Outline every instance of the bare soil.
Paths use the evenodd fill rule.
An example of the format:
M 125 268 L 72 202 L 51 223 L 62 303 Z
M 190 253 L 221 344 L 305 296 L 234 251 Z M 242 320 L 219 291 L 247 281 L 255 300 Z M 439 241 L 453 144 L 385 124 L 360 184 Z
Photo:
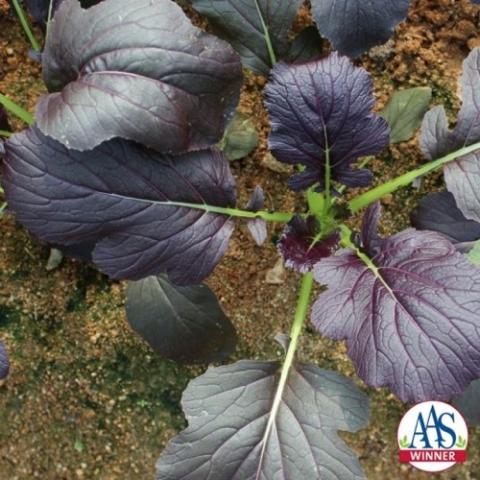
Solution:
M 158 357 L 127 326 L 124 309 L 124 283 L 112 282 L 90 267 L 66 258 L 61 267 L 49 273 L 45 267 L 50 249 L 33 238 L 7 214 L 0 222 L 0 338 L 5 341 L 12 356 L 12 374 L 0 389 L 0 480 L 153 479 L 154 463 L 168 440 L 185 425 L 179 402 L 188 380 L 202 372 L 203 368 L 185 368 Z M 458 107 L 457 80 L 463 61 L 470 49 L 480 45 L 480 9 L 466 0 L 415 0 L 408 19 L 399 27 L 393 40 L 360 59 L 373 76 L 380 109 L 394 89 L 426 85 L 433 87 L 434 103 L 444 104 L 452 115 Z M 239 224 L 226 256 L 208 282 L 239 331 L 240 344 L 234 358 L 278 359 L 283 353 L 273 339 L 278 332 L 288 332 L 295 305 L 298 277 L 289 271 L 280 277 L 281 284 L 268 284 L 265 277 L 279 259 L 274 242 L 280 227 L 270 226 L 270 239 L 264 247 L 255 246 L 243 225 Z M 256 151 L 244 160 L 231 164 L 238 183 L 240 205 L 244 205 L 255 186 L 261 184 L 267 193 L 267 207 L 286 211 L 300 206 L 302 200 L 286 190 L 288 171 L 280 172 L 268 153 L 266 142 L 269 127 L 261 96 L 266 78 L 247 73 L 240 110 L 253 118 L 262 138 Z M 368 389 L 357 379 L 357 383 L 370 394 L 372 414 L 370 426 L 356 435 L 344 435 L 350 445 L 357 451 L 369 479 L 426 479 L 430 477 L 397 462 L 396 429 L 405 407 L 389 391 Z M 28 45 L 14 16 L 8 13 L 8 2 L 0 0 L 0 90 L 33 112 L 36 100 L 43 91 L 40 66 L 28 57 Z M 441 176 L 435 175 L 425 181 L 419 191 L 409 187 L 384 199 L 383 233 L 388 234 L 408 226 L 408 214 L 424 194 L 442 187 Z M 345 353 L 345 345 L 322 338 L 308 326 L 300 350 L 300 358 L 354 377 L 354 368 Z M 372 163 L 380 182 L 422 163 L 416 139 L 395 147 Z M 470 461 L 437 477 L 445 479 L 480 479 L 480 432 L 472 430 Z M 296 20 L 295 31 L 312 22 L 305 9 Z M 23 128 L 20 122 L 12 122 L 17 130 Z

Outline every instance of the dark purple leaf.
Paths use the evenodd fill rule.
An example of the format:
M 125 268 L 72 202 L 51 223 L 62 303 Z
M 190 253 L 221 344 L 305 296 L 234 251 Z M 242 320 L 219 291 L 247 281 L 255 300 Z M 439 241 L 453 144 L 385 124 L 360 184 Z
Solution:
M 6 349 L 4 344 L 1 340 L 0 343 L 0 380 L 2 380 L 6 378 L 9 372 L 10 366 L 10 365 Z
M 359 480 L 365 478 L 355 454 L 338 435 L 337 430 L 355 432 L 367 424 L 369 415 L 368 398 L 349 380 L 334 372 L 323 370 L 313 365 L 297 365 L 290 370 L 284 390 L 278 391 L 280 365 L 276 362 L 241 361 L 236 364 L 210 369 L 203 375 L 191 381 L 183 395 L 182 404 L 190 426 L 171 441 L 157 463 L 156 480 L 261 480 L 286 479 L 290 480 L 343 479 Z M 276 393 L 281 396 L 277 414 L 271 413 Z
M 302 30 L 295 38 L 290 48 L 288 55 L 288 61 L 293 63 L 306 62 L 319 58 L 322 53 L 322 39 L 319 34 L 318 29 L 313 25 Z
M 8 131 L 12 131 L 8 120 L 8 116 L 6 111 L 2 104 L 1 106 L 0 104 L 0 130 Z
M 39 129 L 68 147 L 77 150 L 88 150 L 113 137 L 129 138 L 161 152 L 178 153 L 210 147 L 221 139 L 225 125 L 233 114 L 239 98 L 242 75 L 240 59 L 229 45 L 193 26 L 180 7 L 170 0 L 106 0 L 87 10 L 81 9 L 78 0 L 65 0 L 59 8 L 50 27 L 43 58 L 43 73 L 45 82 L 52 93 L 41 98 L 36 113 Z
M 407 16 L 410 0 L 312 0 L 312 7 L 313 15 L 322 35 L 330 40 L 337 51 L 351 57 L 357 57 L 372 47 L 386 42 L 392 35 L 396 26 Z
M 455 244 L 468 244 L 480 239 L 480 223 L 471 220 L 467 220 L 456 204 L 453 195 L 448 191 L 428 195 L 420 201 L 418 208 L 411 215 L 412 224 L 416 229 L 437 231 L 443 234 Z
M 285 228 L 283 233 L 278 243 L 278 249 L 284 259 L 286 266 L 300 273 L 305 273 L 311 271 L 315 265 L 323 258 L 330 256 L 339 248 L 340 237 L 337 231 L 320 240 L 315 240 L 319 232 L 319 226 L 317 221 L 314 217 L 310 217 L 305 220 L 300 216 L 296 215 Z
M 447 400 L 464 391 L 472 380 L 480 376 L 480 271 L 444 237 L 438 233 L 408 229 L 388 238 L 375 241 L 375 251 L 370 252 L 368 239 L 364 237 L 365 233 L 372 236 L 374 225 L 365 225 L 363 232 L 364 257 L 351 250 L 340 250 L 337 255 L 320 261 L 315 268 L 315 278 L 330 289 L 320 295 L 313 308 L 312 318 L 317 330 L 330 338 L 347 341 L 348 353 L 355 365 L 359 376 L 369 385 L 375 387 L 388 386 L 402 401 Z M 377 214 L 372 210 L 366 221 L 375 221 Z
M 44 27 L 48 19 L 48 17 L 50 2 L 52 3 L 52 17 L 55 12 L 60 5 L 64 0 L 23 0 L 26 8 L 36 23 Z M 83 8 L 87 8 L 96 4 L 102 0 L 79 0 Z
M 277 159 L 285 163 L 305 165 L 305 170 L 290 179 L 289 186 L 296 191 L 308 188 L 318 182 L 323 190 L 325 172 L 328 152 L 332 179 L 349 186 L 365 186 L 371 182 L 371 173 L 367 170 L 350 169 L 352 165 L 360 157 L 377 154 L 388 145 L 389 129 L 385 120 L 371 112 L 374 105 L 371 79 L 366 71 L 356 67 L 346 58 L 333 53 L 328 58 L 318 61 L 297 65 L 278 64 L 273 70 L 272 79 L 266 89 L 266 101 L 272 124 L 272 132 L 269 139 L 270 147 Z
M 160 154 L 132 142 L 117 139 L 103 144 L 90 152 L 71 151 L 34 128 L 11 137 L 6 143 L 7 153 L 3 168 L 3 180 L 7 201 L 21 223 L 42 239 L 51 243 L 69 245 L 94 242 L 93 261 L 100 269 L 114 278 L 138 279 L 167 272 L 171 280 L 179 284 L 193 284 L 201 282 L 221 259 L 233 229 L 233 222 L 229 217 L 200 210 L 168 205 L 168 201 L 172 201 L 221 206 L 232 206 L 235 202 L 235 184 L 230 172 L 228 160 L 217 150 L 205 150 L 174 157 Z
M 252 220 L 248 220 L 247 227 L 256 243 L 260 246 L 265 242 L 268 234 L 267 225 L 265 220 L 261 218 L 256 218 Z M 263 189 L 259 186 L 256 187 L 245 209 L 255 212 L 261 210 L 264 206 L 265 197 Z
M 272 65 L 265 37 L 266 33 L 262 23 L 262 19 L 268 31 L 276 57 L 282 58 L 288 51 L 287 35 L 303 1 L 301 0 L 190 0 L 190 2 L 197 11 L 209 19 L 210 24 L 214 27 L 215 32 L 227 40 L 241 56 L 245 66 L 258 73 L 268 74 Z
M 455 399 L 454 404 L 456 408 L 458 408 L 465 418 L 468 424 L 472 426 L 480 426 L 480 379 L 473 382 L 463 394 Z
M 151 276 L 135 282 L 128 282 L 126 304 L 127 318 L 132 328 L 146 340 L 154 350 L 165 357 L 181 363 L 207 363 L 223 360 L 233 353 L 237 340 L 235 329 L 222 310 L 215 295 L 206 285 L 178 286 L 171 283 L 165 275 L 155 277 Z
M 421 146 L 426 157 L 431 160 L 438 158 L 464 147 L 480 141 L 480 91 L 478 87 L 480 83 L 480 48 L 475 48 L 469 55 L 464 63 L 464 70 L 461 80 L 463 104 L 458 116 L 456 125 L 453 130 L 449 130 L 447 117 L 443 106 L 433 108 L 425 117 L 422 128 Z M 454 196 L 458 207 L 467 219 L 480 222 L 480 152 L 474 152 L 449 163 L 444 167 L 445 181 L 448 189 Z

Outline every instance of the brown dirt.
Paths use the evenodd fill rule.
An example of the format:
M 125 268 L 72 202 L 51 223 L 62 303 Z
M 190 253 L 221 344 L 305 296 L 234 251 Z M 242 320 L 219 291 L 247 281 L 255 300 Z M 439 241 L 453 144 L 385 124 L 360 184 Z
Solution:
M 202 369 L 179 367 L 156 356 L 127 327 L 123 306 L 123 284 L 111 282 L 89 267 L 70 260 L 65 261 L 60 269 L 48 273 L 44 267 L 49 249 L 33 239 L 7 214 L 0 223 L 0 338 L 6 341 L 12 356 L 12 374 L 0 390 L 0 480 L 61 479 L 152 479 L 155 461 L 165 444 L 184 424 L 179 405 L 180 394 L 189 379 Z M 401 25 L 394 40 L 363 58 L 360 62 L 373 74 L 379 109 L 394 89 L 423 85 L 432 85 L 435 103 L 444 103 L 450 113 L 457 107 L 457 77 L 463 60 L 471 48 L 480 44 L 479 11 L 466 0 L 419 0 L 413 2 L 408 21 Z M 255 247 L 243 225 L 239 225 L 226 256 L 208 282 L 218 295 L 225 310 L 237 327 L 241 341 L 235 358 L 277 358 L 283 354 L 273 339 L 276 333 L 288 331 L 294 309 L 298 277 L 290 272 L 281 286 L 265 283 L 266 272 L 275 265 L 278 257 L 274 243 L 279 227 L 270 226 L 270 241 L 263 247 Z M 425 479 L 429 477 L 398 463 L 396 457 L 396 427 L 405 408 L 388 391 L 367 389 L 372 401 L 372 420 L 370 426 L 358 434 L 345 436 L 359 454 L 369 479 Z M 261 134 L 260 146 L 250 157 L 232 165 L 238 184 L 240 205 L 244 205 L 255 185 L 261 184 L 267 193 L 267 207 L 281 210 L 300 209 L 303 201 L 285 189 L 287 174 L 268 170 L 267 146 L 268 120 L 262 105 L 262 89 L 267 79 L 247 73 L 241 105 L 242 112 L 252 116 Z M 0 90 L 33 112 L 36 98 L 43 91 L 39 66 L 27 57 L 28 46 L 14 18 L 3 15 L 0 21 Z M 343 344 L 322 339 L 308 327 L 299 352 L 303 359 L 353 376 L 354 370 Z M 390 233 L 408 225 L 408 213 L 422 195 L 441 186 L 441 179 L 438 174 L 425 181 L 420 191 L 408 188 L 384 199 L 385 213 L 383 232 Z M 380 181 L 401 173 L 422 162 L 416 140 L 394 147 L 372 163 Z M 438 477 L 446 479 L 474 479 L 480 477 L 480 454 L 472 448 L 469 462 Z M 312 22 L 305 10 L 296 21 L 296 28 Z M 480 445 L 480 434 L 474 431 L 471 446 Z M 0 13 L 6 3 L 0 0 Z

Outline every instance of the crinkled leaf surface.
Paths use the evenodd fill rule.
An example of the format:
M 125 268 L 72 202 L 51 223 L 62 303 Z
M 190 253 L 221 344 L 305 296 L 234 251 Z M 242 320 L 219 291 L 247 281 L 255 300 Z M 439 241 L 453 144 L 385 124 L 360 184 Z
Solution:
M 291 178 L 289 182 L 290 187 L 296 191 L 308 188 L 318 182 L 323 189 L 327 158 L 329 159 L 332 179 L 350 186 L 365 186 L 371 182 L 371 173 L 367 170 L 352 169 L 351 165 L 360 157 L 377 154 L 389 144 L 389 130 L 386 121 L 371 111 L 374 105 L 371 79 L 364 69 L 355 67 L 348 58 L 333 53 L 325 59 L 297 65 L 278 64 L 273 70 L 272 79 L 266 89 L 266 103 L 269 111 L 272 127 L 272 132 L 269 138 L 270 148 L 277 159 L 285 163 L 305 165 L 305 170 Z
M 209 147 L 221 139 L 225 125 L 235 110 L 242 80 L 241 63 L 238 56 L 228 44 L 194 27 L 178 5 L 170 0 L 106 0 L 87 10 L 82 9 L 78 0 L 65 0 L 59 8 L 50 27 L 43 57 L 43 73 L 45 82 L 51 93 L 40 98 L 36 114 L 38 125 L 44 134 L 51 136 L 70 148 L 78 150 L 89 150 L 114 136 L 137 141 L 161 152 L 178 153 Z
M 453 195 L 449 192 L 445 191 L 428 195 L 421 200 L 418 207 L 411 215 L 412 224 L 416 229 L 437 231 L 445 235 L 455 243 L 463 243 L 467 244 L 480 239 L 480 223 L 466 219 L 461 210 L 457 207 Z
M 115 278 L 137 279 L 166 272 L 171 280 L 179 284 L 193 284 L 201 282 L 211 271 L 222 257 L 233 229 L 232 220 L 228 217 L 199 210 L 168 205 L 163 202 L 173 201 L 231 207 L 235 202 L 235 185 L 229 169 L 229 163 L 222 153 L 214 150 L 205 150 L 174 157 L 160 154 L 134 143 L 118 139 L 107 142 L 89 153 L 69 150 L 54 140 L 41 134 L 38 129 L 33 128 L 13 136 L 6 144 L 6 159 L 3 166 L 3 182 L 9 206 L 20 222 L 41 239 L 53 243 L 69 245 L 94 242 L 93 261 L 103 271 Z
M 388 123 L 391 129 L 390 138 L 391 143 L 397 143 L 407 141 L 411 139 L 421 124 L 432 98 L 432 90 L 427 87 L 417 87 L 394 92 L 387 105 L 380 114 Z
M 209 19 L 216 32 L 231 43 L 242 58 L 244 65 L 258 73 L 268 74 L 272 66 L 269 53 L 265 39 L 265 27 L 267 28 L 271 39 L 273 49 L 277 58 L 282 58 L 288 51 L 287 35 L 303 0 L 189 0 L 194 8 L 200 13 Z
M 211 369 L 191 382 L 184 393 L 182 404 L 190 426 L 170 442 L 157 464 L 157 480 L 260 480 L 293 479 L 297 480 L 332 479 L 350 480 L 364 478 L 358 459 L 337 434 L 337 430 L 354 432 L 366 425 L 368 418 L 368 399 L 353 383 L 336 373 L 323 370 L 313 365 L 298 365 L 290 371 L 271 433 L 265 441 L 264 437 L 280 375 L 280 365 L 275 362 L 241 361 L 235 364 Z
M 6 349 L 4 344 L 1 340 L 0 343 L 0 380 L 2 380 L 8 376 L 10 365 Z
M 392 35 L 395 27 L 407 16 L 410 0 L 312 0 L 312 7 L 313 15 L 322 35 L 330 40 L 336 50 L 351 57 L 356 57 L 365 52 L 373 46 L 385 43 Z
M 465 61 L 463 73 L 461 80 L 463 105 L 458 115 L 456 126 L 453 130 L 449 130 L 447 117 L 443 107 L 434 107 L 425 117 L 422 128 L 421 146 L 424 153 L 428 159 L 436 159 L 461 148 L 480 141 L 480 88 L 480 48 L 474 48 Z M 480 152 L 474 152 L 447 164 L 444 168 L 445 180 L 449 191 L 454 195 L 457 205 L 467 219 L 480 221 Z
M 331 255 L 338 249 L 340 238 L 338 232 L 334 232 L 321 239 L 316 238 L 320 231 L 318 223 L 313 215 L 305 220 L 297 214 L 284 229 L 277 246 L 279 251 L 284 259 L 286 266 L 300 273 L 305 273 L 311 271 L 316 263 L 322 259 Z
M 313 308 L 312 319 L 317 329 L 327 337 L 347 341 L 349 355 L 354 362 L 359 376 L 369 385 L 375 387 L 388 386 L 402 401 L 445 400 L 464 391 L 472 380 L 480 376 L 480 269 L 472 264 L 444 237 L 438 233 L 408 229 L 386 239 L 378 239 L 370 244 L 364 232 L 374 232 L 371 227 L 364 229 L 362 241 L 366 248 L 367 261 L 351 250 L 341 250 L 334 256 L 320 261 L 314 269 L 316 281 L 328 286 L 329 290 L 320 295 Z M 367 221 L 375 221 L 379 215 L 370 214 Z
M 171 283 L 166 276 L 151 276 L 135 282 L 128 282 L 126 297 L 127 318 L 132 328 L 144 338 L 155 351 L 168 358 L 183 363 L 207 363 L 223 360 L 234 351 L 237 339 L 234 327 L 223 312 L 213 292 L 205 285 L 179 286 Z
M 458 408 L 465 418 L 468 424 L 474 426 L 480 426 L 480 380 L 475 380 L 477 381 L 472 382 L 466 391 L 460 396 L 455 399 L 454 405 Z

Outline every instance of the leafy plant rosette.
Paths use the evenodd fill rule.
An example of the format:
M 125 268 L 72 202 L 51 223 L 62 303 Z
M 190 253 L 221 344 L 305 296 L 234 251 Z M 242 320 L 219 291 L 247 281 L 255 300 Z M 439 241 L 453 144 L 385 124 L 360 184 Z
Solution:
M 390 123 L 396 141 L 408 140 L 414 133 L 411 123 L 423 114 L 430 97 L 414 115 L 406 105 L 419 90 L 398 96 L 381 116 L 373 112 L 372 82 L 367 72 L 339 53 L 300 63 L 277 62 L 275 39 L 282 39 L 286 24 L 290 26 L 300 2 L 279 2 L 274 12 L 267 1 L 251 2 L 255 10 L 241 11 L 248 2 L 193 0 L 194 8 L 219 20 L 218 26 L 249 66 L 268 69 L 274 64 L 264 96 L 272 127 L 268 146 L 277 159 L 298 168 L 287 184 L 295 192 L 305 192 L 306 207 L 294 212 L 264 211 L 263 191 L 257 189 L 246 209 L 237 209 L 235 184 L 226 155 L 216 146 L 235 110 L 242 81 L 241 59 L 229 44 L 193 26 L 180 8 L 170 0 L 106 0 L 84 11 L 77 0 L 63 0 L 50 24 L 42 58 L 44 79 L 50 92 L 39 100 L 33 125 L 7 139 L 1 179 L 10 211 L 38 238 L 87 257 L 112 279 L 127 279 L 127 314 L 131 326 L 165 357 L 186 363 L 224 360 L 235 348 L 236 332 L 210 289 L 201 283 L 222 259 L 238 218 L 247 222 L 258 244 L 266 238 L 266 221 L 287 224 L 277 246 L 287 266 L 302 275 L 298 303 L 283 361 L 244 361 L 212 368 L 189 384 L 181 401 L 190 425 L 170 442 L 157 464 L 157 480 L 187 479 L 364 478 L 359 461 L 337 431 L 355 432 L 368 423 L 368 399 L 349 378 L 297 360 L 296 352 L 307 315 L 321 335 L 346 342 L 358 376 L 370 387 L 388 387 L 401 401 L 454 400 L 460 405 L 478 404 L 478 379 L 480 375 L 480 269 L 475 263 L 476 242 L 480 237 L 479 157 L 480 147 L 480 49 L 473 50 L 465 61 L 462 80 L 463 104 L 454 130 L 450 130 L 443 108 L 435 107 L 425 116 L 420 138 L 428 163 L 346 201 L 344 192 L 347 187 L 368 187 L 374 178 L 365 165 L 389 145 Z M 448 191 L 439 203 L 425 200 L 413 217 L 416 226 L 382 239 L 377 230 L 381 215 L 379 200 L 386 194 L 442 168 Z M 382 14 L 383 36 L 406 11 L 409 2 L 340 2 L 338 11 L 327 2 L 311 1 L 322 31 L 346 54 L 360 53 L 328 30 L 338 24 L 339 12 L 360 19 L 361 8 L 388 7 Z M 350 218 L 364 211 L 360 233 L 350 230 Z M 239 34 L 240 29 L 253 38 L 262 34 L 254 49 Z M 309 308 L 315 282 L 326 287 Z M 358 32 L 370 37 L 375 31 L 367 21 Z M 236 14 L 249 24 L 233 27 Z M 6 364 L 2 345 L 0 364 Z

